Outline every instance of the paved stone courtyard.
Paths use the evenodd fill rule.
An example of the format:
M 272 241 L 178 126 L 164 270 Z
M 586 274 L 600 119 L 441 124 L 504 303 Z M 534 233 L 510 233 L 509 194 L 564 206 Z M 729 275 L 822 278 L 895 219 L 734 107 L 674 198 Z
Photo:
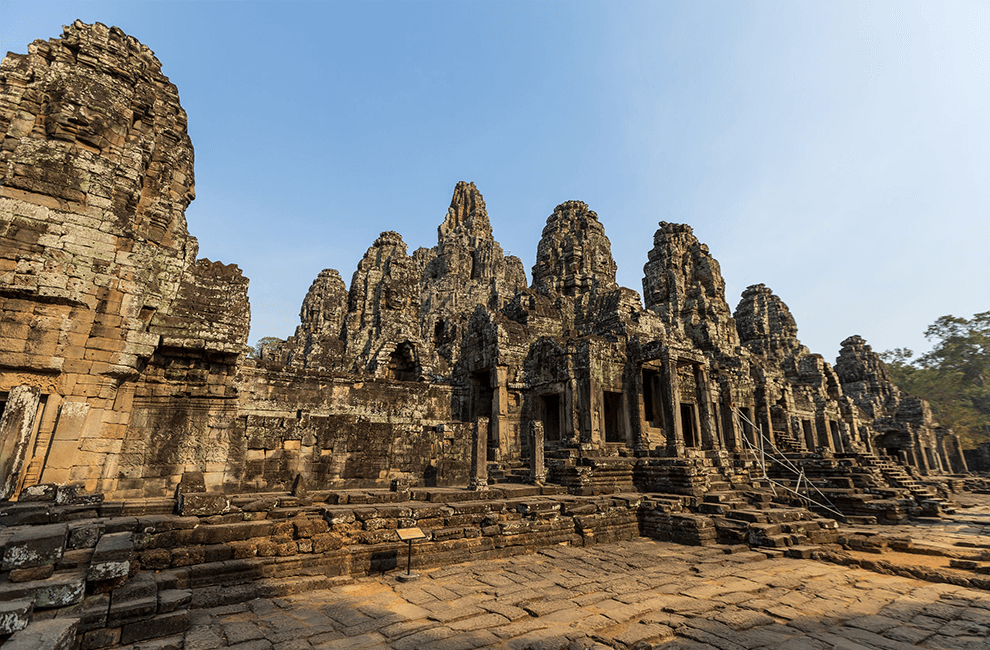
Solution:
M 465 650 L 477 648 L 551 649 L 620 648 L 678 648 L 731 650 L 756 648 L 828 650 L 924 648 L 983 649 L 990 647 L 990 592 L 891 576 L 809 560 L 771 558 L 752 550 L 726 555 L 721 549 L 690 547 L 643 539 L 589 548 L 556 547 L 529 556 L 454 566 L 423 572 L 417 581 L 402 583 L 393 574 L 357 580 L 332 589 L 193 612 L 193 625 L 184 638 L 174 637 L 166 643 L 192 650 L 226 647 L 239 650 L 277 650 L 387 648 L 398 650 Z M 144 645 L 162 647 L 162 639 Z

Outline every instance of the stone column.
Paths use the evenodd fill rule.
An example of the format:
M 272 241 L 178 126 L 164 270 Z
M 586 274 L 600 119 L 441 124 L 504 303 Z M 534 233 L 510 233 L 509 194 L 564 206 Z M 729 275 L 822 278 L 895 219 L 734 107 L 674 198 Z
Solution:
M 731 393 L 727 395 L 723 395 L 724 402 L 719 405 L 728 449 L 735 451 L 740 451 L 746 448 L 741 439 L 742 432 L 739 429 L 739 424 L 731 403 Z
M 716 449 L 720 447 L 715 437 L 715 428 L 712 420 L 710 394 L 707 378 L 707 373 L 702 365 L 695 365 L 693 369 L 698 393 L 698 414 L 700 427 L 701 445 L 702 449 Z
M 541 485 L 545 482 L 546 474 L 546 469 L 544 459 L 544 431 L 543 424 L 540 420 L 535 420 L 530 423 L 530 434 L 529 438 L 530 452 L 530 482 L 537 485 Z
M 665 401 L 670 414 L 670 424 L 672 430 L 667 432 L 667 442 L 668 450 L 679 456 L 684 452 L 684 440 L 680 409 L 680 394 L 679 381 L 675 359 L 665 355 L 663 366 L 663 377 L 665 381 L 664 392 Z
M 488 486 L 487 454 L 489 418 L 479 417 L 472 430 L 472 444 L 471 473 L 469 481 L 469 489 L 476 490 L 486 490 Z
M 510 457 L 510 451 L 514 446 L 518 448 L 519 441 L 513 441 L 509 439 L 508 415 L 508 392 L 507 388 L 508 366 L 497 366 L 492 373 L 495 377 L 496 382 L 493 398 L 492 412 L 495 419 L 493 423 L 495 438 L 500 455 L 502 459 Z
M 0 420 L 0 500 L 10 499 L 13 495 L 25 459 L 40 401 L 40 391 L 34 387 L 23 385 L 14 387 L 9 391 L 7 403 Z

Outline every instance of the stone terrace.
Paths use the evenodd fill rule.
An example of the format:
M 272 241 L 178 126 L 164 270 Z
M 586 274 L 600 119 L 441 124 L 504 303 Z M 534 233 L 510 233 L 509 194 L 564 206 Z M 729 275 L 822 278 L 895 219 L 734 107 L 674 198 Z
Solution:
M 770 558 L 756 551 L 725 555 L 721 549 L 699 548 L 640 539 L 583 549 L 558 547 L 511 559 L 462 564 L 426 572 L 417 582 L 401 583 L 392 575 L 364 578 L 332 589 L 195 611 L 190 630 L 184 635 L 128 647 L 197 650 L 226 647 L 242 650 L 282 650 L 364 648 L 463 650 L 478 648 L 683 648 L 731 650 L 746 648 L 810 649 L 851 648 L 985 648 L 990 628 L 990 593 L 796 559 Z

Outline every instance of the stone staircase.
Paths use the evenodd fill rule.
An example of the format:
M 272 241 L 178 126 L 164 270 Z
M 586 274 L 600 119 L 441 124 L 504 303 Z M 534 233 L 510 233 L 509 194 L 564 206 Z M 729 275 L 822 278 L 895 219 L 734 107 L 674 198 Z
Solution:
M 489 484 L 523 484 L 528 482 L 530 474 L 529 466 L 521 460 L 511 460 L 513 461 L 491 462 L 487 463 L 489 480 Z
M 950 502 L 940 498 L 936 489 L 930 485 L 927 485 L 911 474 L 901 465 L 879 457 L 872 453 L 861 455 L 861 462 L 864 466 L 876 470 L 893 487 L 907 490 L 922 509 L 924 515 L 937 516 L 942 512 L 950 514 L 955 512 L 955 506 Z

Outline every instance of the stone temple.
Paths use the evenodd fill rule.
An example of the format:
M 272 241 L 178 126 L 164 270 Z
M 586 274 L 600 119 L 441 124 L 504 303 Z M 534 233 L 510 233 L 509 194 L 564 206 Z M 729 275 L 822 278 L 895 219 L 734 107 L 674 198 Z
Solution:
M 33 607 L 77 607 L 75 634 L 127 643 L 156 626 L 180 625 L 189 605 L 116 611 L 98 598 L 166 569 L 181 577 L 144 586 L 169 597 L 220 598 L 206 587 L 243 585 L 278 573 L 191 577 L 197 567 L 307 555 L 329 576 L 375 570 L 374 548 L 395 549 L 395 530 L 406 524 L 427 530 L 434 556 L 460 562 L 467 551 L 509 554 L 515 534 L 520 548 L 647 536 L 697 544 L 754 541 L 754 526 L 768 518 L 726 516 L 733 512 L 805 512 L 824 541 L 835 541 L 824 517 L 889 523 L 948 510 L 967 470 L 957 437 L 933 420 L 929 405 L 892 385 L 882 362 L 860 336 L 848 337 L 834 365 L 802 345 L 785 302 L 764 285 L 750 286 L 732 310 L 718 263 L 688 225 L 660 222 L 644 270 L 642 294 L 619 285 L 604 222 L 583 201 L 563 201 L 546 219 L 529 284 L 520 258 L 503 254 L 478 187 L 457 182 L 434 247 L 409 252 L 399 233 L 383 232 L 369 247 L 347 285 L 337 270 L 321 271 L 303 301 L 295 335 L 250 359 L 248 281 L 236 266 L 200 258 L 183 213 L 194 197 L 193 151 L 179 97 L 151 50 L 117 29 L 75 22 L 57 39 L 33 42 L 27 55 L 9 54 L 0 67 L 0 485 L 3 563 L 11 588 L 58 579 L 60 558 L 88 548 L 85 588 L 65 577 L 79 598 Z M 39 561 L 18 560 L 21 539 L 42 547 Z M 637 496 L 603 507 L 603 499 L 616 494 Z M 140 528 L 114 519 L 144 517 Z

